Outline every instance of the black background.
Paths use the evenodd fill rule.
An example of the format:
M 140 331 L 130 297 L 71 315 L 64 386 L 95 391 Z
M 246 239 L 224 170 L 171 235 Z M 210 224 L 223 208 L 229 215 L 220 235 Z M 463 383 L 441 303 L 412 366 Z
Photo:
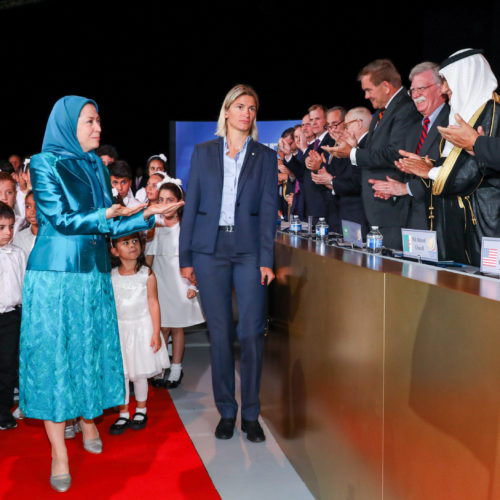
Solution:
M 424 60 L 440 61 L 456 50 L 468 47 L 483 48 L 495 74 L 500 69 L 499 8 L 496 2 L 469 2 L 467 7 L 458 6 L 428 7 L 429 2 L 350 4 L 302 2 L 298 8 L 289 3 L 257 0 L 253 2 L 206 2 L 200 6 L 188 1 L 177 1 L 174 5 L 159 1 L 123 2 L 56 0 L 1 0 L 0 5 L 0 41 L 2 64 L 2 110 L 0 122 L 0 159 L 12 153 L 27 154 L 39 152 L 47 118 L 55 101 L 64 95 L 77 94 L 97 100 L 103 124 L 102 143 L 115 144 L 121 156 L 135 166 L 154 153 L 168 152 L 168 128 L 170 120 L 216 120 L 225 92 L 236 83 L 250 83 L 262 99 L 258 119 L 289 119 L 303 116 L 310 104 L 355 106 L 367 105 L 355 76 L 365 64 L 376 58 L 389 57 L 401 72 L 405 86 L 410 68 Z

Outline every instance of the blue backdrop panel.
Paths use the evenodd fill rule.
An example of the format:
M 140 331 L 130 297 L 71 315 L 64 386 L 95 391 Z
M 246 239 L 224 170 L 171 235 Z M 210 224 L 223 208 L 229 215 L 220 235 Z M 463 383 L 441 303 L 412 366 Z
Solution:
M 195 145 L 199 143 L 211 140 L 215 138 L 216 122 L 175 122 L 175 166 L 176 176 L 182 180 L 184 188 L 186 188 L 192 152 Z M 258 121 L 259 141 L 276 151 L 278 141 L 283 131 L 300 123 L 302 120 L 284 120 L 280 121 Z

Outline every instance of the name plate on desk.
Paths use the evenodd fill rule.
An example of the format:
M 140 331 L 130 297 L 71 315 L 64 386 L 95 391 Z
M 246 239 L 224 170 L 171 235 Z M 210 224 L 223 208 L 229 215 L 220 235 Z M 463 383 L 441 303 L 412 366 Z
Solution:
M 401 229 L 402 233 L 403 253 L 405 257 L 415 258 L 423 260 L 433 261 L 438 262 L 438 253 L 436 236 L 436 232 L 432 231 L 408 229 Z
M 489 274 L 500 275 L 500 264 L 499 260 L 500 252 L 500 238 L 482 237 L 481 254 L 481 262 L 480 271 Z
M 343 240 L 345 243 L 349 243 L 360 248 L 363 248 L 361 225 L 358 223 L 342 219 L 342 224 Z

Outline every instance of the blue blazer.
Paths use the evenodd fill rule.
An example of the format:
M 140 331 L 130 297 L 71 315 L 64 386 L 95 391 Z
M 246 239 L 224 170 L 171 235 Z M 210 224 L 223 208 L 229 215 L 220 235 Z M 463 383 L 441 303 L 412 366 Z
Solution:
M 130 217 L 119 217 L 107 220 L 105 216 L 106 208 L 112 205 L 110 180 L 108 170 L 99 162 L 96 172 L 91 166 L 82 166 L 83 162 L 57 156 L 51 153 L 43 153 L 33 156 L 30 165 L 30 172 L 36 206 L 39 229 L 34 247 L 29 257 L 27 269 L 43 271 L 89 272 L 96 266 L 100 272 L 110 272 L 110 261 L 105 234 L 114 238 L 151 228 L 154 224 L 154 216 L 145 222 L 142 211 Z
M 257 253 L 259 266 L 272 268 L 274 243 L 278 207 L 276 194 L 277 186 L 277 164 L 276 153 L 269 148 L 250 139 L 238 182 L 235 212 L 235 231 L 236 253 Z M 180 267 L 192 267 L 192 252 L 211 254 L 215 251 L 221 209 L 223 185 L 223 137 L 195 146 L 192 156 L 187 188 L 186 200 L 180 232 L 179 255 Z

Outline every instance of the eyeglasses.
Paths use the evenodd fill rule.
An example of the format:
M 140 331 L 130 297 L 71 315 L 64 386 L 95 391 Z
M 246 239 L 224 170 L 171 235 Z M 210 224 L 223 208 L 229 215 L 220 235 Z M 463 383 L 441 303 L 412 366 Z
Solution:
M 424 87 L 410 88 L 407 92 L 410 97 L 414 94 L 419 93 L 421 93 L 428 88 L 429 88 L 434 85 L 436 85 L 436 83 L 433 83 L 429 85 Z
M 355 119 L 348 122 L 345 122 L 344 127 L 346 129 L 347 129 L 349 124 L 359 121 L 361 120 L 359 119 Z
M 344 121 L 342 120 L 337 122 L 327 123 L 327 128 L 330 129 L 339 127 Z

